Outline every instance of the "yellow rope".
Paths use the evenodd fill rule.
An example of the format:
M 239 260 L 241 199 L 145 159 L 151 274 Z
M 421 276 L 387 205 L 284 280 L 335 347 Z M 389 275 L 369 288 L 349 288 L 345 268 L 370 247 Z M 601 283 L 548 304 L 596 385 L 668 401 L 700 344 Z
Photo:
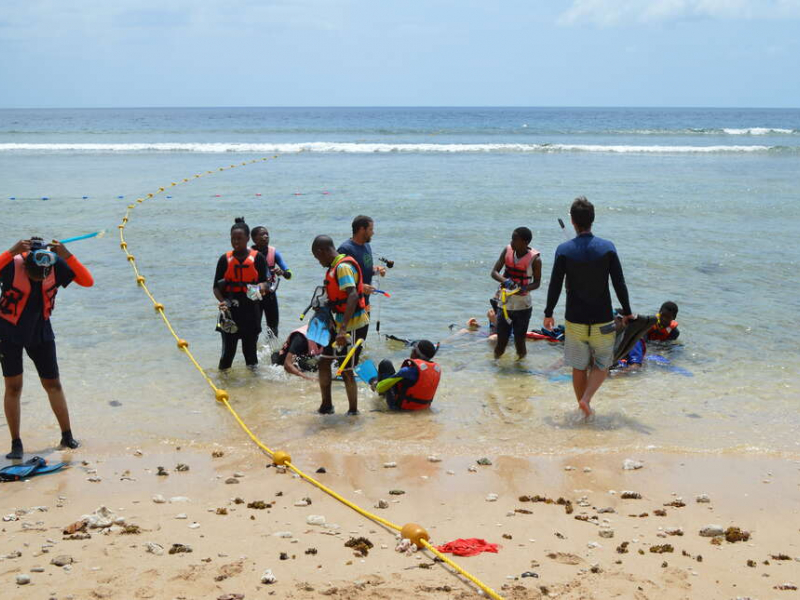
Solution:
M 134 255 L 130 253 L 124 235 L 124 230 L 129 220 L 131 211 L 139 204 L 165 191 L 165 187 L 160 187 L 156 192 L 148 193 L 146 197 L 138 198 L 135 204 L 128 205 L 127 210 L 119 226 L 120 246 L 133 270 L 138 284 L 152 303 L 170 333 L 176 341 L 178 347 L 186 356 L 206 381 L 215 394 L 216 399 L 225 406 L 242 429 L 256 445 L 273 459 L 276 464 L 283 465 L 308 482 L 363 516 L 392 530 L 403 531 L 402 527 L 367 510 L 350 501 L 293 465 L 288 454 L 280 451 L 274 451 L 267 446 L 256 436 L 230 404 L 228 393 L 224 390 L 217 387 L 205 370 L 198 362 L 190 350 L 188 342 L 180 337 L 166 315 L 164 305 L 158 302 L 147 286 L 145 277 L 141 274 L 136 264 Z M 440 552 L 424 538 L 414 542 L 427 549 L 460 574 L 476 585 L 494 600 L 503 600 L 501 596 Z M 230 167 L 222 167 L 217 170 L 194 175 L 194 179 L 237 167 L 231 164 Z M 170 187 L 187 183 L 191 180 L 186 178 L 179 182 L 172 182 Z M 359 340 L 349 354 L 348 359 L 363 340 Z M 259 162 L 259 159 L 246 162 L 242 162 L 240 166 Z M 261 161 L 270 160 L 262 157 Z
M 470 574 L 441 552 L 426 540 L 423 539 L 419 541 L 424 547 L 435 555 L 441 560 L 462 575 L 468 579 L 484 591 L 487 595 L 495 600 L 503 600 L 501 596 L 492 589 Z

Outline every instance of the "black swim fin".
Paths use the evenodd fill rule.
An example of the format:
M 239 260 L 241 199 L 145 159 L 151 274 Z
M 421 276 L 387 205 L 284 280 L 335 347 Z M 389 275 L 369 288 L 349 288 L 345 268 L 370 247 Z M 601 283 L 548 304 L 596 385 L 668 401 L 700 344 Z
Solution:
M 657 322 L 657 316 L 644 316 L 640 315 L 628 323 L 624 330 L 616 335 L 613 364 L 615 364 L 630 353 L 636 343 L 645 336 L 648 332 Z

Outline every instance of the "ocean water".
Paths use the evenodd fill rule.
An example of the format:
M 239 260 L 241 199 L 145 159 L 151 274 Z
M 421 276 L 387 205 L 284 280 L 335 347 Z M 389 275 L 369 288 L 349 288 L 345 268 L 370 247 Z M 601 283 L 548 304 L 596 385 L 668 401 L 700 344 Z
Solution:
M 107 228 L 105 238 L 75 243 L 71 249 L 95 274 L 96 287 L 63 289 L 54 318 L 61 370 L 77 434 L 89 442 L 189 439 L 200 442 L 241 440 L 242 435 L 172 340 L 138 286 L 119 246 L 117 226 L 131 201 L 170 183 L 191 180 L 135 208 L 125 234 L 151 289 L 209 374 L 230 392 L 234 406 L 268 445 L 292 449 L 327 448 L 349 451 L 536 454 L 648 447 L 711 452 L 774 452 L 800 455 L 799 342 L 800 110 L 464 108 L 454 109 L 216 109 L 0 110 L 0 227 L 6 247 L 31 234 L 60 238 Z M 431 413 L 391 414 L 363 386 L 360 391 L 361 417 L 318 417 L 319 389 L 268 366 L 269 345 L 262 341 L 262 367 L 251 373 L 238 357 L 232 372 L 218 374 L 219 335 L 214 332 L 216 310 L 211 288 L 216 258 L 229 248 L 229 229 L 235 216 L 245 216 L 251 226 L 265 224 L 296 276 L 280 285 L 281 338 L 300 324 L 299 315 L 324 272 L 309 253 L 312 238 L 323 232 L 338 242 L 349 237 L 352 217 L 363 212 L 375 218 L 374 253 L 397 262 L 381 284 L 393 297 L 373 301 L 383 334 L 444 341 L 438 358 L 446 372 Z M 595 233 L 616 242 L 635 311 L 653 314 L 665 299 L 680 304 L 681 342 L 668 350 L 650 349 L 669 358 L 680 373 L 652 364 L 639 374 L 609 379 L 596 398 L 597 419 L 588 425 L 578 418 L 570 382 L 539 373 L 559 360 L 561 347 L 530 341 L 528 359 L 517 364 L 511 351 L 497 363 L 481 336 L 452 336 L 469 317 L 484 319 L 495 286 L 488 273 L 515 226 L 529 226 L 544 263 L 542 288 L 534 293 L 533 327 L 540 325 L 553 254 L 563 237 L 558 224 L 576 195 L 586 195 L 597 206 Z M 31 363 L 26 363 L 23 428 L 58 433 Z M 365 356 L 401 360 L 408 350 L 376 335 L 373 327 Z M 218 173 L 217 168 L 275 154 L 278 158 Z M 344 389 L 333 390 L 337 410 L 345 412 Z M 563 318 L 563 295 L 555 317 Z

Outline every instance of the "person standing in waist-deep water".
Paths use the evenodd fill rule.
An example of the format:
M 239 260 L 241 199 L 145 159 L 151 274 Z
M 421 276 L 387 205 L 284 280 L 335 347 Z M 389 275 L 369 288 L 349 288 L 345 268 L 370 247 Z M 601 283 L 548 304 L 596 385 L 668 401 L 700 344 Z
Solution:
M 243 218 L 236 218 L 230 232 L 232 249 L 221 256 L 217 264 L 213 287 L 213 292 L 219 303 L 219 307 L 224 317 L 218 322 L 217 331 L 221 331 L 222 349 L 219 365 L 220 370 L 231 368 L 240 338 L 242 343 L 242 350 L 247 366 L 258 365 L 257 342 L 261 329 L 260 299 L 266 291 L 267 281 L 267 261 L 258 251 L 248 248 L 250 229 Z
M 532 312 L 532 300 L 530 292 L 540 287 L 542 262 L 539 251 L 529 247 L 533 233 L 526 227 L 519 227 L 513 231 L 510 244 L 505 247 L 491 272 L 491 277 L 501 284 L 501 292 L 506 294 L 504 311 L 501 301 L 496 314 L 496 325 L 497 341 L 494 352 L 495 358 L 500 358 L 504 353 L 510 337 L 513 331 L 516 352 L 520 360 L 527 355 L 526 338 Z M 511 295 L 507 293 L 514 290 L 519 290 Z
M 613 360 L 615 336 L 614 316 L 608 282 L 610 278 L 619 301 L 624 325 L 632 318 L 628 293 L 620 261 L 613 242 L 593 236 L 592 229 L 595 213 L 593 204 L 581 196 L 574 201 L 570 210 L 571 220 L 576 232 L 576 237 L 558 246 L 550 280 L 543 328 L 554 330 L 555 321 L 552 315 L 559 298 L 565 277 L 567 293 L 565 320 L 565 363 L 572 367 L 573 387 L 580 408 L 587 418 L 592 414 L 591 400 L 606 379 Z
M 20 404 L 23 382 L 23 350 L 28 354 L 35 366 L 61 430 L 61 446 L 70 449 L 79 447 L 79 442 L 73 437 L 65 394 L 61 384 L 57 362 L 55 337 L 50 320 L 59 287 L 66 287 L 73 281 L 83 287 L 91 287 L 94 283 L 90 272 L 64 246 L 55 240 L 47 247 L 39 237 L 17 242 L 11 249 L 0 254 L 0 285 L 2 292 L 0 299 L 0 361 L 5 383 L 4 406 L 6 418 L 12 440 L 10 453 L 5 456 L 9 459 L 22 459 L 24 450 L 20 434 L 21 409 Z
M 376 288 L 372 284 L 373 277 L 376 273 L 382 277 L 386 275 L 386 268 L 382 266 L 374 266 L 373 261 L 373 256 L 370 243 L 374 235 L 374 220 L 370 217 L 363 215 L 358 215 L 352 222 L 352 237 L 339 246 L 338 252 L 354 258 L 362 271 L 365 298 L 364 299 L 367 312 L 370 312 L 370 297 Z M 363 330 L 363 339 L 367 338 L 369 327 Z
M 331 364 L 335 358 L 342 362 L 349 351 L 352 344 L 365 337 L 369 321 L 369 316 L 365 309 L 364 292 L 361 269 L 354 258 L 338 253 L 331 238 L 321 234 L 315 238 L 312 245 L 312 253 L 321 265 L 327 269 L 324 282 L 328 307 L 332 312 L 334 330 L 331 343 L 323 349 L 318 366 L 319 378 L 322 400 L 318 411 L 322 414 L 334 414 L 331 389 Z M 357 388 L 353 370 L 358 363 L 361 347 L 359 347 L 342 372 L 349 404 L 348 415 L 357 415 Z
M 267 325 L 275 336 L 278 336 L 279 318 L 279 312 L 277 296 L 277 289 L 278 277 L 283 277 L 288 280 L 292 278 L 292 274 L 279 251 L 269 244 L 270 236 L 266 226 L 255 226 L 251 232 L 251 237 L 254 244 L 251 248 L 258 251 L 266 259 L 267 267 L 267 290 L 260 304 L 261 311 L 265 316 Z

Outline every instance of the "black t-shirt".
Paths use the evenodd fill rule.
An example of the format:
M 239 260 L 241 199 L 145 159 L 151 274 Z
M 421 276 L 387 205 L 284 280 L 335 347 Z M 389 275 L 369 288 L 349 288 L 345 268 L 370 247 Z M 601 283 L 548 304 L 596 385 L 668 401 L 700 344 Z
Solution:
M 246 335 L 259 334 L 261 330 L 261 322 L 260 303 L 251 301 L 244 292 L 226 293 L 224 283 L 218 283 L 224 279 L 228 264 L 227 257 L 224 253 L 218 261 L 214 281 L 214 287 L 222 290 L 226 298 L 238 301 L 238 306 L 232 306 L 230 310 L 231 317 L 239 328 L 238 335 Z M 267 263 L 263 255 L 257 253 L 255 257 L 255 266 L 258 273 L 258 283 L 267 282 Z M 238 260 L 235 256 L 233 260 Z
M 299 332 L 293 332 L 290 336 L 288 346 L 284 352 L 283 348 L 277 355 L 274 364 L 283 365 L 285 362 L 287 354 L 290 353 L 297 357 L 307 356 L 309 352 L 307 338 Z
M 31 281 L 31 290 L 30 295 L 18 323 L 14 325 L 4 319 L 0 318 L 0 338 L 23 346 L 30 347 L 54 340 L 55 336 L 50 321 L 43 318 L 42 282 Z M 71 283 L 75 276 L 74 272 L 61 257 L 57 257 L 57 261 L 53 266 L 57 287 L 66 287 Z M 15 263 L 13 262 L 0 271 L 0 285 L 4 292 L 12 287 L 14 278 Z

